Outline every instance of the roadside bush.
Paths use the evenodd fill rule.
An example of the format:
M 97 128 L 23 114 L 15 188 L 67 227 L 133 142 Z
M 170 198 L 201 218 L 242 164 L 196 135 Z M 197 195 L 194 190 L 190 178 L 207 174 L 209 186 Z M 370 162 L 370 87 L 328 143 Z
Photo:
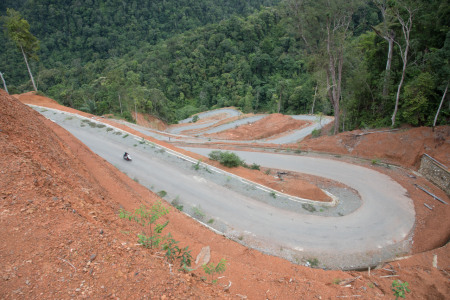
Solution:
M 244 162 L 234 153 L 226 151 L 226 152 L 219 151 L 215 150 L 210 153 L 209 156 L 210 159 L 218 161 L 223 165 L 227 167 L 237 167 L 243 165 Z
M 217 150 L 215 150 L 209 153 L 209 158 L 216 161 L 220 161 L 221 155 L 222 152 Z

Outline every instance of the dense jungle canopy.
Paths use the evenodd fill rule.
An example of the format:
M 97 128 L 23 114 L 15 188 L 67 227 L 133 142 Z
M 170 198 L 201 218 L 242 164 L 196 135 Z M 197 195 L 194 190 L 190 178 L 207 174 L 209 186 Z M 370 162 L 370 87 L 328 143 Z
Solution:
M 171 124 L 200 111 L 233 105 L 245 112 L 279 112 L 287 114 L 321 113 L 338 116 L 334 131 L 408 124 L 415 126 L 431 126 L 439 109 L 436 125 L 450 123 L 450 103 L 447 91 L 450 75 L 450 6 L 447 0 L 412 1 L 408 0 L 349 0 L 248 0 L 244 1 L 180 0 L 141 1 L 135 0 L 87 0 L 65 1 L 37 0 L 3 0 L 0 4 L 1 25 L 5 34 L 0 34 L 0 71 L 11 94 L 32 90 L 31 71 L 39 91 L 65 105 L 97 114 L 114 114 L 131 120 L 134 110 L 152 114 Z M 11 26 L 13 18 L 18 16 L 22 29 L 29 29 L 28 40 L 16 34 L 17 27 Z M 31 65 L 29 73 L 23 58 Z

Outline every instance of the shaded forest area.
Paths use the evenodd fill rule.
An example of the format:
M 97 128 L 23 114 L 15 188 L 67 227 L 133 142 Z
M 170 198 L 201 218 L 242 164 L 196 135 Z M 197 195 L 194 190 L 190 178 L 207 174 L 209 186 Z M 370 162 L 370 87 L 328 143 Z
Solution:
M 350 1 L 298 0 L 158 1 L 79 0 L 75 1 L 24 0 L 18 1 L 7 0 L 0 3 L 0 12 L 4 29 L 8 8 L 16 9 L 30 25 L 30 31 L 39 41 L 40 49 L 29 60 L 38 90 L 65 105 L 97 114 L 116 114 L 131 120 L 135 110 L 156 115 L 165 121 L 172 123 L 200 111 L 227 106 L 237 106 L 245 112 L 279 112 L 287 114 L 320 113 L 336 115 L 335 132 L 357 128 L 396 126 L 406 123 L 415 126 L 449 124 L 450 103 L 445 93 L 449 80 L 450 34 L 449 30 L 450 10 L 448 1 L 414 1 L 354 0 Z M 0 36 L 0 41 L 4 46 L 0 54 L 0 68 L 11 94 L 30 90 L 32 86 L 24 61 L 24 56 L 6 33 Z

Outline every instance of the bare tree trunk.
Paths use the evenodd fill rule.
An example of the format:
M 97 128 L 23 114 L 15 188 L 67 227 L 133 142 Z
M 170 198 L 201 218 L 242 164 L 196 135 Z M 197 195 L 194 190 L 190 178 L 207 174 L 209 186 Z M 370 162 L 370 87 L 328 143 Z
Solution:
M 316 83 L 315 89 L 315 93 L 314 94 L 312 107 L 311 114 L 314 114 L 314 110 L 316 98 L 317 90 L 318 87 Z
M 445 99 L 448 88 L 449 83 L 448 81 L 443 95 L 438 109 L 434 119 L 432 130 L 433 128 L 433 132 L 436 125 L 437 119 L 441 109 L 444 99 Z
M 392 122 L 391 127 L 394 127 L 395 123 L 396 114 L 397 114 L 400 95 L 401 90 L 403 82 L 405 77 L 407 64 L 408 60 L 408 54 L 410 43 L 410 34 L 412 26 L 413 13 L 414 13 L 413 9 L 408 7 L 404 7 L 408 12 L 409 16 L 407 21 L 404 21 L 399 12 L 396 13 L 397 18 L 401 25 L 402 25 L 402 29 L 405 41 L 405 48 L 403 52 L 401 45 L 397 41 L 396 43 L 399 47 L 401 56 L 403 63 L 403 67 L 401 79 L 397 90 L 395 106 L 393 114 L 391 120 Z
M 389 48 L 388 49 L 388 56 L 386 66 L 386 71 L 384 80 L 383 91 L 383 97 L 387 97 L 389 93 L 390 72 L 393 54 L 394 42 L 394 32 L 392 31 L 390 35 L 384 38 L 388 41 Z
M 329 19 L 327 22 L 327 51 L 329 58 L 329 63 L 327 71 L 327 82 L 328 92 L 334 111 L 334 134 L 337 134 L 339 131 L 340 117 L 340 105 L 341 89 L 342 75 L 343 61 L 344 59 L 343 54 L 344 50 L 343 49 L 344 45 L 341 43 L 334 47 L 337 47 L 336 53 L 332 53 L 331 46 L 332 43 L 331 38 L 331 33 L 330 31 L 331 23 Z M 346 27 L 344 34 L 347 29 L 350 21 L 349 19 L 338 25 Z M 336 62 L 337 64 L 337 75 L 336 72 Z M 330 87 L 330 80 L 332 84 Z
M 118 98 L 121 112 L 121 116 L 123 114 L 122 105 L 121 98 L 120 94 L 118 94 Z
M 137 125 L 138 123 L 138 119 L 137 110 L 136 101 L 134 98 L 135 113 L 135 119 Z
M 387 12 L 388 4 L 386 0 L 375 0 L 375 5 L 379 8 L 383 18 L 383 32 L 379 32 L 376 28 L 372 27 L 376 34 L 384 39 L 388 42 L 388 55 L 386 64 L 386 68 L 383 87 L 383 97 L 387 97 L 389 93 L 390 72 L 392 59 L 393 55 L 393 49 L 395 37 L 395 32 L 388 29 L 387 18 Z
M 280 113 L 282 104 L 282 95 L 284 90 L 284 86 L 282 86 L 280 93 L 278 104 L 278 113 Z
M 6 83 L 4 79 L 3 75 L 0 71 L 0 76 L 1 78 L 6 92 L 9 94 Z
M 403 65 L 403 69 L 401 79 L 399 83 L 396 95 L 396 99 L 394 111 L 392 116 L 391 119 L 392 122 L 391 127 L 394 127 L 395 123 L 396 115 L 397 114 L 399 101 L 401 89 L 404 79 L 406 71 L 406 68 L 407 60 L 404 60 Z
M 22 53 L 24 57 L 24 59 L 26 63 L 27 68 L 31 79 L 34 90 L 37 92 L 37 87 L 36 87 L 32 73 L 27 60 L 26 55 L 24 51 L 22 46 L 20 46 Z

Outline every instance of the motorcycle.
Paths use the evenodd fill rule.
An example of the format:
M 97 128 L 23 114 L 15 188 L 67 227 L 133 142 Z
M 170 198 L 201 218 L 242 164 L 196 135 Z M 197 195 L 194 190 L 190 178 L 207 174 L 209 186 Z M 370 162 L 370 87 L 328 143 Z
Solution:
M 125 152 L 124 156 L 123 154 L 123 159 L 127 161 L 132 161 L 131 156 L 127 153 Z

